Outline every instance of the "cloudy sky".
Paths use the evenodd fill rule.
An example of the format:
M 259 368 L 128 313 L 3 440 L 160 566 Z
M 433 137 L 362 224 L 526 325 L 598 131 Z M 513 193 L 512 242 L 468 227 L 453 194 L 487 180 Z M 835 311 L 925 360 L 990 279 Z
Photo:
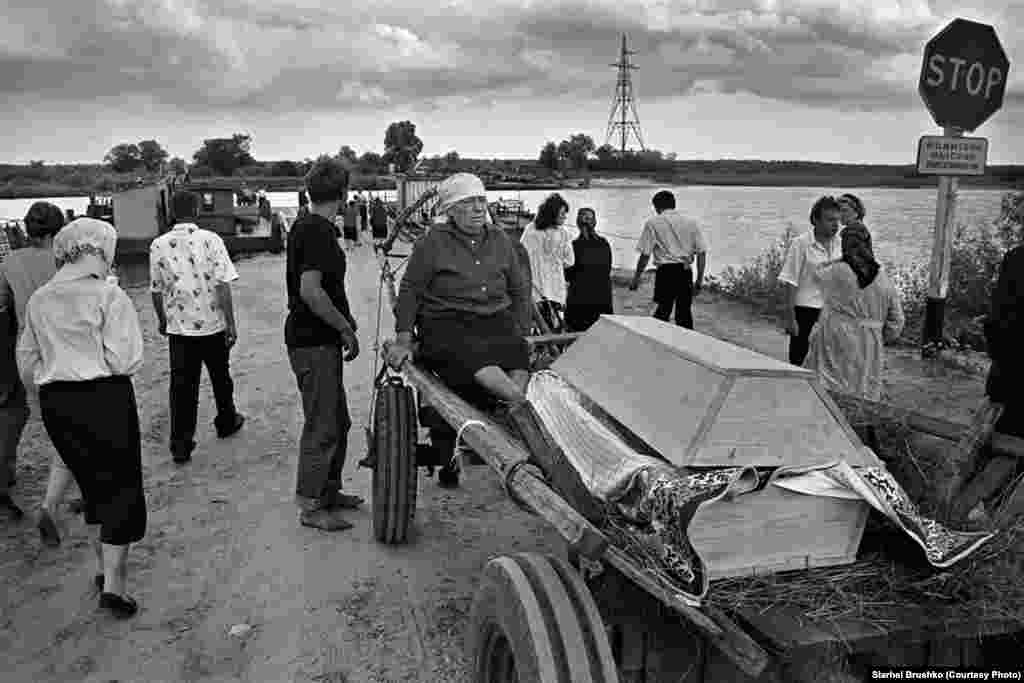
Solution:
M 359 151 L 383 151 L 384 130 L 390 121 L 412 119 L 429 155 L 455 150 L 464 156 L 534 158 L 545 141 L 584 131 L 603 144 L 613 95 L 620 33 L 627 33 L 640 69 L 633 76 L 639 116 L 647 145 L 684 158 L 806 159 L 858 163 L 913 163 L 919 135 L 939 133 L 915 90 L 926 40 L 956 15 L 994 25 L 1012 62 L 1024 55 L 1024 0 L 441 0 L 378 0 L 356 3 L 293 0 L 0 0 L 0 151 L 0 162 L 98 162 L 114 144 L 156 138 L 173 155 L 189 158 L 205 138 L 249 133 L 259 160 L 311 158 L 346 144 Z M 990 138 L 989 163 L 1024 163 L 1024 63 L 1011 68 L 1004 108 L 974 133 Z

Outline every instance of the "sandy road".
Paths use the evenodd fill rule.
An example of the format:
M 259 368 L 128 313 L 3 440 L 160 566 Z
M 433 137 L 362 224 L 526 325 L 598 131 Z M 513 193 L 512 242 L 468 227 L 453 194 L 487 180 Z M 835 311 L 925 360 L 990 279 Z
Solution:
M 215 682 L 468 681 L 463 641 L 469 607 L 483 565 L 491 556 L 525 550 L 564 553 L 555 534 L 507 501 L 492 473 L 479 467 L 468 471 L 461 490 L 443 491 L 431 480 L 422 481 L 415 536 L 408 546 L 388 548 L 373 542 L 368 509 L 351 514 L 356 528 L 333 535 L 300 527 L 292 500 L 301 409 L 283 343 L 283 257 L 261 256 L 238 264 L 241 279 L 234 291 L 241 338 L 232 356 L 237 401 L 249 420 L 239 436 L 220 442 L 212 434 L 212 397 L 204 376 L 197 448 L 190 466 L 175 468 L 167 452 L 167 348 L 157 333 L 146 290 L 131 291 L 143 322 L 148 360 L 136 379 L 144 439 L 144 462 L 150 511 L 149 534 L 131 553 L 131 589 L 143 607 L 136 619 L 120 623 L 98 614 L 91 584 L 94 563 L 80 519 L 68 519 L 61 549 L 42 550 L 32 524 L 0 526 L 0 680 L 11 683 L 42 681 L 94 682 L 163 681 Z M 363 432 L 369 409 L 378 288 L 378 266 L 366 246 L 350 255 L 348 287 L 363 354 L 345 369 L 353 422 L 345 487 L 368 498 L 369 472 L 354 467 L 365 452 Z M 964 419 L 981 395 L 981 379 L 943 369 L 928 377 L 909 353 L 894 353 L 887 384 L 894 398 L 909 406 Z M 695 307 L 696 328 L 783 359 L 786 341 L 771 321 L 729 302 L 703 295 Z M 51 450 L 40 424 L 32 423 L 24 438 L 16 497 L 27 504 L 39 500 Z M 649 313 L 649 283 L 636 295 L 616 290 L 617 313 Z M 242 622 L 254 627 L 246 639 L 233 638 L 227 629 Z M 386 337 L 393 324 L 387 312 L 382 328 Z

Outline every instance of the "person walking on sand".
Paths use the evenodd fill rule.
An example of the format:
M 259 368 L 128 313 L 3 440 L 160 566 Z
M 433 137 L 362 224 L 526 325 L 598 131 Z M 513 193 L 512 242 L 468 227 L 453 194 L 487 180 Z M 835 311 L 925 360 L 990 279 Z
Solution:
M 14 252 L 0 267 L 0 325 L 12 333 L 4 340 L 10 343 L 3 355 L 10 365 L 0 375 L 13 385 L 13 392 L 8 393 L 7 400 L 0 399 L 0 461 L 7 460 L 10 465 L 9 477 L 4 485 L 4 471 L 0 469 L 0 497 L 14 482 L 14 466 L 16 451 L 21 434 L 32 413 L 38 414 L 38 396 L 31 385 L 25 387 L 18 375 L 15 357 L 16 336 L 24 329 L 27 302 L 33 293 L 56 273 L 53 249 L 53 238 L 65 224 L 64 215 L 57 206 L 46 202 L 36 202 L 30 208 L 24 219 L 28 240 L 28 246 Z M 60 537 L 55 521 L 58 507 L 71 484 L 72 475 L 56 452 L 52 459 L 44 500 L 38 513 L 37 525 L 43 544 L 53 547 L 60 545 Z M 5 314 L 11 317 L 6 323 L 2 319 Z
M 230 352 L 238 339 L 230 283 L 239 278 L 220 235 L 199 227 L 192 221 L 196 216 L 198 197 L 193 192 L 179 191 L 172 196 L 172 209 L 177 222 L 170 231 L 153 240 L 150 246 L 150 272 L 152 301 L 157 316 L 160 334 L 168 337 L 170 360 L 170 411 L 171 425 L 170 450 L 175 464 L 186 464 L 194 450 L 201 368 L 205 365 L 212 385 L 217 412 L 214 424 L 218 437 L 226 438 L 238 432 L 243 426 L 244 417 L 237 412 L 234 400 L 234 387 L 230 372 Z
M 660 191 L 651 198 L 657 215 L 646 221 L 636 249 L 640 254 L 630 289 L 634 291 L 638 289 L 640 280 L 652 255 L 656 269 L 654 290 L 655 318 L 667 322 L 675 307 L 675 324 L 693 330 L 692 299 L 700 292 L 706 268 L 707 247 L 698 223 L 676 211 L 675 195 L 669 191 Z M 692 266 L 695 257 L 697 262 L 697 272 L 695 282 Z
M 899 292 L 874 258 L 870 235 L 861 223 L 847 225 L 841 234 L 841 257 L 817 266 L 815 273 L 825 301 L 821 315 L 811 334 L 808 353 L 803 366 L 816 372 L 825 388 L 873 401 L 880 401 L 882 397 L 882 379 L 885 357 L 884 345 L 897 339 L 904 326 L 904 317 Z
M 596 322 L 601 314 L 613 314 L 613 302 L 611 276 L 612 262 L 612 251 L 608 241 L 596 233 L 596 213 L 591 207 L 578 209 L 577 224 L 580 234 L 573 242 L 574 264 L 565 270 L 568 288 L 566 302 L 565 320 L 569 332 L 583 332 Z
M 566 302 L 566 288 L 565 269 L 574 265 L 575 259 L 571 236 L 564 225 L 569 209 L 568 204 L 559 194 L 555 193 L 546 198 L 538 208 L 536 219 L 526 226 L 520 239 L 528 254 L 532 276 L 532 290 L 533 300 L 553 332 L 562 332 L 561 314 Z
M 836 237 L 840 220 L 840 205 L 831 196 L 819 198 L 812 207 L 809 217 L 812 229 L 793 238 L 787 251 L 778 279 L 785 287 L 787 304 L 783 319 L 784 330 L 790 336 L 789 349 L 789 363 L 800 367 L 807 355 L 811 331 L 820 315 L 824 300 L 816 275 L 816 268 L 823 263 L 837 259 L 840 244 Z
M 21 377 L 39 387 L 41 413 L 46 430 L 62 460 L 74 475 L 83 493 L 85 523 L 98 529 L 95 548 L 101 572 L 93 580 L 100 593 L 99 606 L 119 617 L 132 617 L 139 605 L 126 593 L 128 547 L 142 539 L 148 522 L 142 475 L 140 423 L 131 377 L 143 364 L 143 339 L 136 311 L 127 294 L 109 277 L 117 240 L 113 226 L 103 221 L 82 217 L 65 226 L 54 239 L 53 249 L 58 268 L 54 276 L 31 295 L 26 308 L 25 327 L 18 346 L 18 361 Z
M 341 516 L 340 509 L 359 507 L 364 499 L 341 492 L 342 472 L 347 454 L 347 441 L 351 423 L 343 380 L 343 363 L 353 361 L 359 354 L 356 323 L 351 313 L 344 285 L 346 258 L 337 240 L 331 219 L 337 214 L 339 203 L 348 191 L 349 173 L 337 160 L 323 159 L 314 164 L 305 179 L 311 202 L 310 214 L 294 223 L 287 247 L 286 278 L 288 313 L 285 325 L 285 340 L 290 361 L 301 397 L 304 422 L 300 439 L 296 495 L 302 525 L 329 531 L 346 530 L 353 525 Z

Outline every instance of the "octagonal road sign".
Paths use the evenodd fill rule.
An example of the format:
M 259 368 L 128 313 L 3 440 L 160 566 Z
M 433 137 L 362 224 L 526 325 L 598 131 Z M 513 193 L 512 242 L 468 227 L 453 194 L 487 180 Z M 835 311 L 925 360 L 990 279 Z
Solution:
M 973 131 L 1001 107 L 1008 77 L 1009 61 L 992 26 L 957 18 L 945 27 L 926 44 L 919 84 L 919 92 L 936 123 L 941 126 Z

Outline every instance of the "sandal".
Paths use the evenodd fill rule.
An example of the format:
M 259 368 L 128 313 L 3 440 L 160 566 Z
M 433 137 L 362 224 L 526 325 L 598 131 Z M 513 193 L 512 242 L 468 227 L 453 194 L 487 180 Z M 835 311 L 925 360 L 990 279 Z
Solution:
M 138 611 L 138 605 L 136 601 L 131 598 L 105 592 L 100 594 L 99 604 L 100 608 L 110 611 L 116 618 L 129 618 L 135 615 Z

